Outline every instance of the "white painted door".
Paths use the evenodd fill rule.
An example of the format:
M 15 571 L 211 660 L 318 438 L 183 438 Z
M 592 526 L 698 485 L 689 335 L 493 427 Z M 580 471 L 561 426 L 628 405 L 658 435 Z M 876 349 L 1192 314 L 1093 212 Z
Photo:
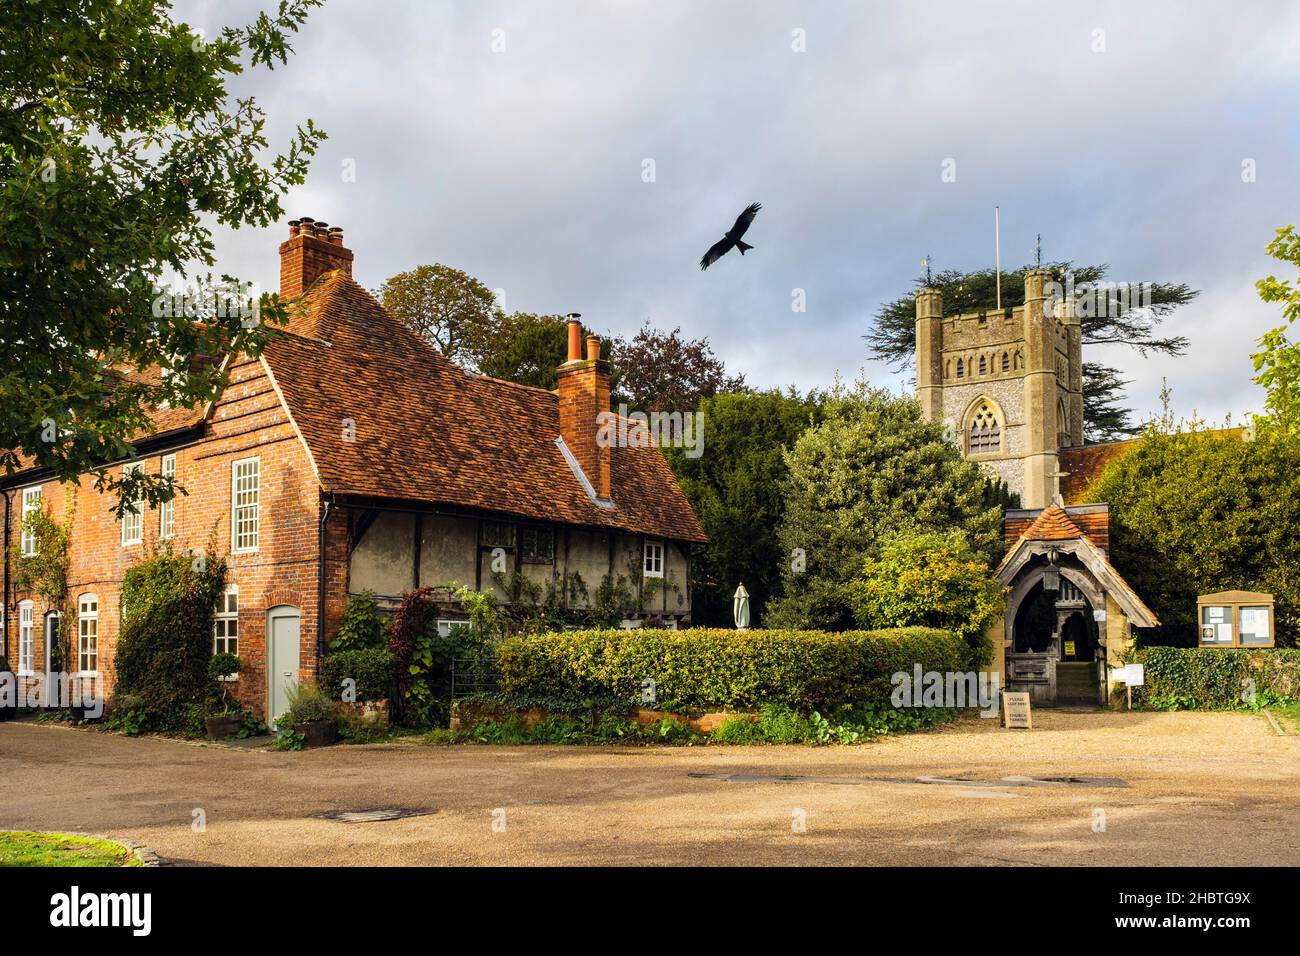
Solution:
M 288 709 L 290 691 L 297 685 L 300 662 L 300 618 L 298 609 L 290 606 L 278 606 L 268 612 L 267 644 L 268 692 L 268 719 L 272 721 Z

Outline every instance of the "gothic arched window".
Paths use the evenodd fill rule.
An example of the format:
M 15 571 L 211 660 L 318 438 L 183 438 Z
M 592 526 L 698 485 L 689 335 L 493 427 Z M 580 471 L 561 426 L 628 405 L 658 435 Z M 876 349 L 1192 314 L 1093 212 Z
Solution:
M 957 360 L 956 377 L 959 378 L 964 378 L 964 360 L 960 358 Z
M 987 454 L 1001 451 L 1001 423 L 997 412 L 989 401 L 983 400 L 976 405 L 971 416 L 968 434 L 968 454 Z
M 1010 370 L 1010 360 L 1009 353 L 1004 351 L 1002 354 L 1001 363 L 1002 372 L 1006 372 Z
M 979 374 L 983 375 L 987 374 L 987 360 L 986 356 L 981 355 L 979 361 Z

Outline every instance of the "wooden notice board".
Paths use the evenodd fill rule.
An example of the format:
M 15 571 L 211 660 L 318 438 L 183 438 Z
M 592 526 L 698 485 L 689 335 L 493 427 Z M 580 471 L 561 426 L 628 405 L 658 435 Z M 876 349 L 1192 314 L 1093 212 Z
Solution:
M 1003 708 L 1003 725 L 1010 729 L 1032 729 L 1032 721 L 1030 703 L 1030 694 L 1026 692 L 1003 692 L 1002 698 Z

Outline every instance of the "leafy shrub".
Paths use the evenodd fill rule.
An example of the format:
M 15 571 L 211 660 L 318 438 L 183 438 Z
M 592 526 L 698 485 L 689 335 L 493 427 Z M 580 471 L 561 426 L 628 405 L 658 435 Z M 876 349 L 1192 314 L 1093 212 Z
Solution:
M 322 690 L 310 684 L 299 684 L 289 692 L 289 706 L 277 722 L 280 727 L 291 726 L 296 724 L 320 721 L 333 721 L 337 719 L 338 709 L 336 702 Z
M 241 724 L 236 736 L 241 739 L 245 739 L 266 734 L 269 728 L 265 722 L 253 712 L 245 710 L 241 715 Z
M 387 699 L 394 666 L 394 657 L 391 651 L 383 647 L 375 647 L 350 650 L 332 651 L 320 660 L 320 687 L 335 700 L 343 700 L 346 689 L 344 682 L 350 679 L 355 682 L 355 701 L 374 701 Z
M 213 655 L 208 661 L 207 672 L 210 679 L 217 680 L 239 674 L 241 668 L 241 662 L 239 656 L 226 652 L 222 652 Z
M 128 609 L 116 649 L 117 693 L 137 696 L 153 730 L 201 731 L 204 712 L 218 703 L 219 694 L 207 671 L 212 653 L 212 623 L 217 601 L 224 585 L 225 563 L 214 558 L 201 563 L 165 550 L 126 570 L 122 587 L 122 602 Z
M 653 680 L 658 697 L 692 708 L 732 707 L 753 708 L 775 702 L 803 712 L 848 703 L 888 703 L 893 674 L 920 664 L 924 670 L 964 671 L 969 652 L 964 641 L 944 631 L 921 627 L 889 630 L 845 632 L 697 629 L 684 630 L 613 630 L 555 633 L 511 639 L 500 646 L 503 692 L 541 698 L 638 700 L 645 680 Z
M 927 626 L 948 629 L 965 640 L 970 647 L 973 666 L 988 665 L 992 649 L 984 632 L 1006 605 L 1001 587 L 992 575 L 986 559 L 969 548 L 959 531 L 942 534 L 906 535 L 893 538 L 882 545 L 880 558 L 868 558 L 859 577 L 845 586 L 849 603 L 859 627 Z
M 859 575 L 865 559 L 880 556 L 880 546 L 894 534 L 961 531 L 974 549 L 993 561 L 1000 550 L 1004 492 L 977 463 L 965 460 L 955 443 L 945 440 L 943 423 L 925 421 L 917 401 L 858 383 L 849 388 L 839 382 L 825 397 L 822 421 L 802 432 L 785 456 L 788 477 L 778 538 L 783 559 L 783 598 L 771 604 L 763 620 L 765 627 L 844 629 L 855 622 L 846 586 Z M 797 563 L 788 557 L 797 554 L 805 559 Z
M 712 741 L 723 744 L 855 744 L 893 733 L 921 729 L 936 723 L 953 719 L 956 711 L 940 708 L 928 708 L 917 711 L 907 711 L 879 705 L 835 708 L 824 714 L 818 711 L 803 715 L 783 705 L 765 705 L 756 717 L 740 715 L 730 718 L 713 733 Z
M 337 713 L 336 718 L 340 738 L 351 743 L 372 743 L 388 739 L 391 734 L 391 730 L 387 716 L 383 714 L 374 714 L 365 716 L 345 708 Z
M 106 729 L 123 733 L 128 736 L 137 736 L 147 727 L 148 715 L 140 698 L 134 695 L 117 693 L 112 700 L 112 704 L 104 723 Z
M 305 748 L 305 734 L 295 730 L 291 724 L 283 724 L 277 734 L 275 745 L 278 750 L 299 751 Z
M 214 681 L 221 692 L 221 704 L 219 711 L 222 715 L 240 713 L 238 706 L 230 698 L 227 681 L 224 679 L 238 674 L 241 669 L 241 662 L 238 656 L 227 652 L 213 654 L 208 663 L 207 673 L 210 680 Z
M 425 587 L 405 593 L 388 629 L 388 646 L 393 656 L 393 666 L 400 690 L 404 722 L 411 725 L 439 723 L 446 719 L 449 707 L 451 670 L 453 659 L 477 656 L 483 652 L 483 642 L 470 627 L 452 628 L 449 635 L 440 635 L 437 626 L 439 607 L 434 587 Z
M 384 647 L 385 617 L 380 611 L 374 592 L 367 591 L 349 599 L 339 630 L 330 645 L 331 653 Z
M 1246 649 L 1150 647 L 1136 652 L 1133 659 L 1144 666 L 1144 687 L 1135 690 L 1135 699 L 1156 709 L 1234 709 L 1252 706 L 1249 695 L 1271 701 L 1300 699 L 1300 648 Z

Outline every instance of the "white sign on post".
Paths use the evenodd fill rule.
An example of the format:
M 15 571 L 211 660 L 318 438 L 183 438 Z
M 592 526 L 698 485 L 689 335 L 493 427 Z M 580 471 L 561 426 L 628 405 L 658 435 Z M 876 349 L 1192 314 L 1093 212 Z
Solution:
M 1144 669 L 1142 664 L 1133 663 L 1113 670 L 1114 677 L 1117 681 L 1125 683 L 1129 687 L 1144 685 Z
M 1132 687 L 1144 685 L 1144 670 L 1143 665 L 1135 663 L 1113 669 L 1112 673 L 1116 681 L 1126 684 L 1127 709 L 1132 710 Z

